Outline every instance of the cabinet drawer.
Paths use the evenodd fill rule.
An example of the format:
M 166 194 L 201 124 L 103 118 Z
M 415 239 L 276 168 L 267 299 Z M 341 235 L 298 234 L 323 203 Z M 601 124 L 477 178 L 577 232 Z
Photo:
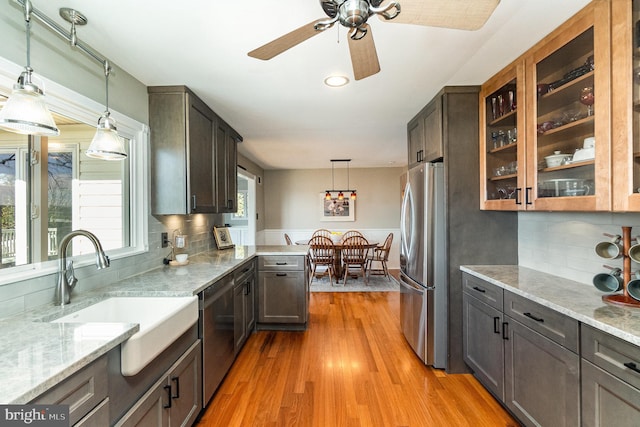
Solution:
M 630 343 L 603 332 L 582 323 L 581 328 L 581 354 L 583 358 L 637 388 L 640 388 L 640 348 Z
M 538 332 L 557 343 L 578 354 L 578 335 L 579 327 L 577 321 L 556 311 L 525 298 L 510 292 L 504 292 L 504 310 L 505 314 L 521 323 Z
M 108 391 L 107 357 L 105 355 L 88 366 L 73 375 L 44 393 L 29 403 L 54 404 L 60 404 L 69 405 L 70 426 L 76 423 L 107 397 Z
M 497 286 L 463 272 L 463 291 L 468 294 L 495 308 L 501 312 L 503 309 L 503 289 Z
M 76 424 L 73 426 L 76 427 L 106 426 L 109 424 L 109 399 L 107 398 L 102 401 L 99 405 L 90 412 Z
M 248 277 L 255 274 L 255 261 L 251 261 L 239 267 L 234 270 L 234 282 L 239 283 L 243 281 Z
M 304 256 L 278 255 L 259 256 L 259 271 L 293 271 L 304 270 Z

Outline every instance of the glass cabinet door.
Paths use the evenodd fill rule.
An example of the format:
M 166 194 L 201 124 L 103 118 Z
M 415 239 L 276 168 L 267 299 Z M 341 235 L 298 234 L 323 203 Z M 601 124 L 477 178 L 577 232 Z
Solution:
M 640 211 L 640 0 L 629 1 L 612 1 L 612 66 L 612 111 L 613 193 L 613 211 Z
M 609 79 L 608 19 L 603 21 L 597 16 L 601 8 L 604 18 L 608 16 L 608 2 L 596 1 L 562 26 L 560 32 L 554 32 L 548 42 L 540 45 L 527 60 L 528 93 L 532 100 L 532 121 L 529 125 L 527 156 L 528 168 L 525 202 L 537 210 L 589 210 L 610 209 L 610 175 L 609 156 L 610 132 Z
M 483 196 L 480 208 L 491 210 L 517 210 L 523 208 L 522 197 L 524 142 L 524 81 L 524 65 L 521 61 L 509 67 L 482 86 L 480 97 L 481 144 L 481 187 L 480 192 Z

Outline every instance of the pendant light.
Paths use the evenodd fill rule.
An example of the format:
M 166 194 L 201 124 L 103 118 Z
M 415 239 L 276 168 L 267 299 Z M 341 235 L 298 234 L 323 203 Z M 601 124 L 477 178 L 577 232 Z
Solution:
M 349 198 L 352 200 L 356 200 L 357 195 L 356 194 L 356 190 L 347 189 L 345 190 L 335 190 L 334 173 L 334 166 L 335 162 L 347 162 L 347 187 L 349 187 L 349 164 L 352 159 L 333 159 L 329 161 L 331 161 L 332 165 L 332 190 L 326 190 L 325 195 L 325 200 L 329 201 L 332 197 L 332 193 L 338 191 L 338 197 L 337 195 L 338 200 L 343 201 L 345 197 L 345 193 L 350 193 Z
M 115 119 L 110 117 L 108 99 L 108 81 L 111 68 L 108 60 L 104 60 L 104 66 L 106 89 L 106 109 L 99 119 L 96 133 L 86 153 L 88 157 L 104 160 L 122 160 L 126 159 L 127 155 L 122 139 L 118 135 Z
M 44 93 L 37 85 L 32 82 L 32 76 L 33 70 L 30 65 L 30 34 L 32 6 L 30 0 L 26 0 L 24 4 L 24 16 L 26 28 L 26 50 L 27 62 L 25 68 L 14 85 L 11 95 L 0 112 L 0 128 L 16 133 L 43 136 L 56 136 L 60 133 L 50 112 L 44 100 Z

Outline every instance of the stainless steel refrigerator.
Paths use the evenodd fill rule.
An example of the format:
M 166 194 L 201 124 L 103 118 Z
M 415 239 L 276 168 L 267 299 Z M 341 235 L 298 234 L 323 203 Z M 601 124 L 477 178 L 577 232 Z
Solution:
M 400 301 L 401 327 L 404 335 L 415 352 L 425 364 L 445 369 L 447 361 L 447 287 L 446 224 L 445 208 L 444 169 L 443 163 L 425 163 L 409 170 L 403 196 L 401 219 L 400 279 Z

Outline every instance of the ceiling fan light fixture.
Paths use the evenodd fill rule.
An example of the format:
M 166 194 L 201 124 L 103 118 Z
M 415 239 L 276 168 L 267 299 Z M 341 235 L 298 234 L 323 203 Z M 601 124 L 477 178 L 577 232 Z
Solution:
M 366 23 L 369 16 L 369 3 L 365 0 L 347 0 L 340 4 L 338 13 L 341 24 L 347 27 L 358 27 Z
M 341 87 L 346 85 L 349 83 L 349 79 L 345 76 L 337 75 L 333 75 L 335 76 L 330 76 L 324 79 L 324 84 L 330 87 Z

